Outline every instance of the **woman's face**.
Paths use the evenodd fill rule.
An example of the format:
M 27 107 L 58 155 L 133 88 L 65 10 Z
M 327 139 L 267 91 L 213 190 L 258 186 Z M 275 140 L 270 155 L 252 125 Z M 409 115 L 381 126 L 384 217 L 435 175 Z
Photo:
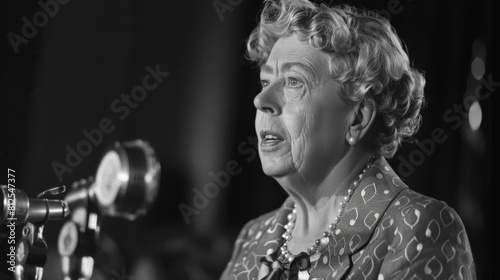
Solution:
M 323 179 L 335 166 L 347 149 L 346 139 L 348 114 L 352 106 L 340 97 L 340 84 L 334 81 L 328 77 L 328 55 L 299 40 L 295 34 L 278 40 L 273 47 L 267 61 L 261 68 L 260 76 L 263 89 L 254 99 L 254 104 L 257 109 L 256 120 L 256 130 L 259 140 L 259 152 L 264 172 L 268 175 L 278 178 L 288 175 L 297 173 L 302 178 L 310 183 Z

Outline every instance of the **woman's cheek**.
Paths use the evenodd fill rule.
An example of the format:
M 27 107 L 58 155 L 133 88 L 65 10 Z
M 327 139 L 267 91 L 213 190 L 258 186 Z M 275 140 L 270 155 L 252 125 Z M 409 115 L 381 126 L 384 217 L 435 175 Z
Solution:
M 283 119 L 289 133 L 291 141 L 291 146 L 292 156 L 295 168 L 298 169 L 302 166 L 307 155 L 311 150 L 313 143 L 311 136 L 311 130 L 314 123 L 315 115 L 308 104 L 301 104 L 306 106 L 288 106 L 284 111 Z
M 311 144 L 305 139 L 306 138 L 301 137 L 292 141 L 291 149 L 292 155 L 293 167 L 294 165 L 295 170 L 299 170 L 304 165 L 306 156 L 310 147 L 307 146 Z
M 283 111 L 283 121 L 289 133 L 292 140 L 295 140 L 301 137 L 304 126 L 306 120 L 306 116 L 304 113 L 304 109 L 300 107 L 296 106 L 287 106 Z
M 292 103 L 296 102 L 300 102 L 301 100 L 304 96 L 307 90 L 305 86 L 304 86 L 300 88 L 285 88 L 284 91 L 284 96 L 285 102 L 288 102 Z

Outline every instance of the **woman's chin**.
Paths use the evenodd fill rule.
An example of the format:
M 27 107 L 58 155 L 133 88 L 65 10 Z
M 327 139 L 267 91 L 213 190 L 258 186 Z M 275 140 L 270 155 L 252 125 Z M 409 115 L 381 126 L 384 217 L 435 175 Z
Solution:
M 264 173 L 269 176 L 274 177 L 282 177 L 286 175 L 291 173 L 291 169 L 289 165 L 278 163 L 280 164 L 273 162 L 262 162 L 262 168 Z

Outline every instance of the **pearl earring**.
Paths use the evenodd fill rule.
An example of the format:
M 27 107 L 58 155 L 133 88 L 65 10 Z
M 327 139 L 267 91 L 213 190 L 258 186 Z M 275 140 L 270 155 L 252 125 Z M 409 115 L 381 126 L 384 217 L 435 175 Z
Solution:
M 350 145 L 354 145 L 356 142 L 356 138 L 352 137 L 349 137 L 348 141 Z

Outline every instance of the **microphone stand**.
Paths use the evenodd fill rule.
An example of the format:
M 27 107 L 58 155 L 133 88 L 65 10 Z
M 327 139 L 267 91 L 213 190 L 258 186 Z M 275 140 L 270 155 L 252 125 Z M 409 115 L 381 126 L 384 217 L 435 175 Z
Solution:
M 41 280 L 43 276 L 43 268 L 47 259 L 48 246 L 43 235 L 44 225 L 49 219 L 49 206 L 54 203 L 64 205 L 60 200 L 49 200 L 45 199 L 33 201 L 32 210 L 31 214 L 27 214 L 22 218 L 33 217 L 45 217 L 40 221 L 35 223 L 27 222 L 22 230 L 22 236 L 16 248 L 16 263 L 14 276 L 16 280 Z M 65 191 L 65 186 L 61 186 L 44 191 L 37 196 L 37 199 L 41 198 L 43 195 L 48 194 L 56 195 Z M 22 205 L 30 202 L 27 196 L 24 192 L 16 190 L 16 193 L 19 197 L 17 203 Z M 63 206 L 60 216 L 63 217 L 68 215 Z
M 15 271 L 15 280 L 41 280 L 43 275 L 43 270 L 47 257 L 48 247 L 43 235 L 44 224 L 34 224 L 29 222 L 22 228 L 22 237 L 16 249 L 16 257 L 17 261 Z
M 62 259 L 61 266 L 63 274 L 64 280 L 70 280 L 74 279 L 81 280 L 89 280 L 93 274 L 94 262 L 94 256 L 97 250 L 97 246 L 102 218 L 99 212 L 93 196 L 93 192 L 91 186 L 94 181 L 92 177 L 75 182 L 72 186 L 72 191 L 67 194 L 66 200 L 72 212 L 71 219 L 66 222 L 61 229 L 58 241 L 58 249 Z

